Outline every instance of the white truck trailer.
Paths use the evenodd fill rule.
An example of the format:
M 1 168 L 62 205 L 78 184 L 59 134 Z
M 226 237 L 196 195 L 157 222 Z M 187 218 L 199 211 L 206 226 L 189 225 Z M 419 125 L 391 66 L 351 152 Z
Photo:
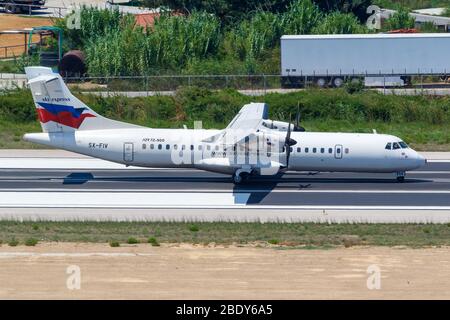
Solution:
M 421 33 L 409 34 L 364 34 L 342 35 L 285 35 L 281 37 L 281 71 L 283 87 L 302 87 L 306 81 L 315 83 L 319 87 L 333 86 L 338 87 L 342 86 L 345 81 L 352 81 L 358 79 L 364 80 L 367 85 L 373 84 L 387 86 L 391 85 L 398 86 L 409 84 L 412 75 L 436 75 L 446 78 L 450 73 L 450 34 L 442 33 Z

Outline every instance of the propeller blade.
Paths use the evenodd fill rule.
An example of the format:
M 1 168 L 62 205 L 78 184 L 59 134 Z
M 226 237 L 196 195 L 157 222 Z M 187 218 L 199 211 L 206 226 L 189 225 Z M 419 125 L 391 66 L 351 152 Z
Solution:
M 299 128 L 300 118 L 300 104 L 298 101 L 297 107 L 296 122 L 296 123 L 295 127 L 298 128 Z
M 291 150 L 291 144 L 292 142 L 290 137 L 291 135 L 291 115 L 290 115 L 288 127 L 287 133 L 285 141 L 286 155 L 286 167 L 287 169 L 289 165 L 289 161 Z

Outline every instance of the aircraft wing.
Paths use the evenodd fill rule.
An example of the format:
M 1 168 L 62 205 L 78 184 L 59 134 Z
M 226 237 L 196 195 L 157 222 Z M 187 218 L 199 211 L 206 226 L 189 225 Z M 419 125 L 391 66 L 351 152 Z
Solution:
M 259 127 L 262 120 L 268 118 L 268 106 L 264 103 L 251 103 L 243 106 L 239 112 L 229 124 L 224 131 L 223 135 L 221 138 L 222 142 L 226 145 L 233 145 L 242 142 L 251 135 L 256 133 Z

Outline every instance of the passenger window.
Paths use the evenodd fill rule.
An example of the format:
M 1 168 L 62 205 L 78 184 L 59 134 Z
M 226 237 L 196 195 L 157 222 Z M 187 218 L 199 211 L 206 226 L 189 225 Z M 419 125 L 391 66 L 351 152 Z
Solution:
M 182 150 L 185 150 L 186 146 L 184 145 L 182 145 Z
M 158 146 L 159 151 L 160 150 L 162 149 L 162 145 L 160 143 Z
M 194 150 L 194 145 L 190 145 L 190 150 Z
M 339 148 L 337 148 L 336 151 L 337 154 L 340 154 L 341 153 L 341 149 Z
M 301 152 L 301 148 L 299 147 L 297 147 L 297 152 L 300 153 Z
M 211 150 L 211 146 L 209 145 L 207 145 L 207 150 L 210 151 Z
M 293 152 L 293 147 L 290 147 L 290 152 Z
M 333 149 L 331 148 L 329 148 L 328 151 L 329 154 L 332 154 L 333 153 Z
M 322 152 L 320 153 L 325 153 L 325 149 L 323 148 L 322 147 L 320 151 Z
M 215 147 L 216 152 L 217 151 L 219 150 L 219 146 L 217 144 Z
M 348 154 L 349 152 L 349 148 L 345 148 L 345 153 Z
M 394 142 L 393 144 L 393 148 L 394 150 L 399 149 L 400 149 L 400 147 L 398 143 Z
M 391 150 L 391 143 L 387 143 L 386 147 L 385 148 L 385 149 L 390 150 Z
M 154 149 L 154 144 L 150 144 L 150 149 Z
M 173 150 L 177 150 L 178 148 L 177 144 L 174 144 L 173 148 L 175 149 Z
M 309 148 L 307 146 L 305 149 L 305 153 L 308 153 L 309 152 Z
M 202 149 L 202 145 L 198 145 L 198 150 L 201 151 Z
M 166 150 L 169 150 L 170 149 L 170 145 L 168 143 L 166 146 Z
M 317 148 L 313 148 L 313 153 L 316 153 L 317 152 Z
M 146 144 L 142 144 L 142 149 L 145 150 L 146 148 Z

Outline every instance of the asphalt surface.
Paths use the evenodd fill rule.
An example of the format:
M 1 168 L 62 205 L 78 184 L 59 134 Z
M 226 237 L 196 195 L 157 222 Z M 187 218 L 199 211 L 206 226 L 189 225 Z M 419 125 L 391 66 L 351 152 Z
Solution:
M 241 204 L 263 206 L 371 206 L 375 207 L 392 206 L 450 207 L 450 162 L 431 162 L 419 170 L 408 172 L 404 183 L 398 183 L 393 174 L 341 173 L 327 173 L 289 172 L 281 176 L 256 177 L 243 186 L 234 186 L 229 176 L 194 170 L 182 169 L 116 170 L 73 170 L 63 169 L 59 170 L 39 169 L 0 169 L 0 192 L 38 192 L 49 193 L 74 192 L 107 193 L 113 198 L 115 193 L 187 194 L 207 194 L 221 193 L 237 195 L 242 194 L 250 195 Z

